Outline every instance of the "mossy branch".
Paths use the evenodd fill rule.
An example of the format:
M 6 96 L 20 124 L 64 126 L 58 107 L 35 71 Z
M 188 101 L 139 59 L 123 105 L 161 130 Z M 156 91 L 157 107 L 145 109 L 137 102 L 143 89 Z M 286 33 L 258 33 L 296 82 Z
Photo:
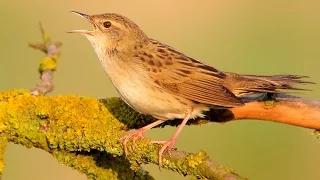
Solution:
M 156 144 L 150 144 L 148 139 L 142 139 L 138 140 L 136 149 L 126 159 L 123 155 L 123 148 L 118 139 L 127 132 L 127 127 L 116 119 L 102 103 L 95 99 L 86 97 L 77 97 L 72 95 L 51 97 L 39 96 L 34 96 L 24 90 L 14 90 L 12 91 L 0 93 L 0 120 L 2 137 L 6 137 L 7 141 L 26 146 L 40 148 L 54 155 L 59 161 L 76 169 L 85 174 L 92 179 L 153 179 L 148 173 L 142 170 L 140 165 L 146 163 L 158 164 L 158 158 L 157 152 L 160 146 Z M 205 152 L 201 152 L 194 154 L 172 150 L 171 155 L 164 154 L 164 168 L 178 172 L 184 175 L 190 175 L 199 178 L 222 179 L 245 179 L 240 177 L 232 170 L 212 162 L 207 156 Z M 117 106 L 123 110 L 123 114 L 130 115 L 135 115 L 135 112 L 127 106 L 122 106 L 123 102 L 117 101 L 114 98 L 107 101 L 106 106 Z M 128 119 L 132 118 L 128 115 Z
M 147 163 L 158 164 L 157 152 L 160 145 L 150 144 L 148 139 L 142 139 L 138 140 L 136 149 L 126 159 L 123 155 L 123 149 L 119 140 L 127 131 L 127 127 L 134 128 L 140 127 L 153 121 L 152 117 L 139 114 L 133 110 L 118 98 L 108 98 L 102 103 L 95 99 L 87 97 L 77 97 L 72 95 L 51 97 L 34 96 L 24 90 L 14 90 L 0 93 L 0 131 L 1 135 L 0 158 L 0 164 L 4 167 L 3 156 L 4 150 L 8 141 L 28 147 L 40 148 L 54 155 L 59 161 L 84 173 L 91 179 L 133 179 L 153 179 L 150 175 L 141 169 L 140 164 Z M 246 118 L 255 118 L 285 123 L 309 128 L 320 129 L 320 102 L 290 96 L 280 95 L 271 104 L 260 101 L 247 102 L 245 106 L 226 110 L 213 110 L 207 114 L 206 120 L 202 119 L 191 120 L 190 124 L 201 124 L 211 122 L 224 122 Z M 193 154 L 171 150 L 171 156 L 164 154 L 164 167 L 182 174 L 194 176 L 198 178 L 219 179 L 245 179 L 240 177 L 231 169 L 217 164 L 210 160 L 204 152 Z M 166 123 L 172 125 L 179 124 L 179 119 Z

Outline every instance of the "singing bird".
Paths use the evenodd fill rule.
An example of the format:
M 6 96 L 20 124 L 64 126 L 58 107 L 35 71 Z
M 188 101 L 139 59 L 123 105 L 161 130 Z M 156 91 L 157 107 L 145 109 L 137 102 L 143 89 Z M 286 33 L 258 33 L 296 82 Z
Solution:
M 152 115 L 158 120 L 146 126 L 134 131 L 129 132 L 122 138 L 125 154 L 128 155 L 127 145 L 128 139 L 133 138 L 133 146 L 138 138 L 143 137 L 144 132 L 168 120 L 177 119 L 184 119 L 173 136 L 169 141 L 160 142 L 163 144 L 158 153 L 160 167 L 162 164 L 162 155 L 165 150 L 172 147 L 176 141 L 178 136 L 189 119 L 203 116 L 203 112 L 215 107 L 224 108 L 231 108 L 245 105 L 242 98 L 251 95 L 257 95 L 265 93 L 278 93 L 282 90 L 299 90 L 292 85 L 296 84 L 303 84 L 308 82 L 300 79 L 307 76 L 289 75 L 279 75 L 269 76 L 247 75 L 225 72 L 219 70 L 213 67 L 192 58 L 165 44 L 150 38 L 131 20 L 121 15 L 112 13 L 93 15 L 88 15 L 74 11 L 72 12 L 84 18 L 94 26 L 94 30 L 74 30 L 69 32 L 83 34 L 91 43 L 96 53 L 105 72 L 119 93 L 121 97 L 127 104 L 140 113 Z

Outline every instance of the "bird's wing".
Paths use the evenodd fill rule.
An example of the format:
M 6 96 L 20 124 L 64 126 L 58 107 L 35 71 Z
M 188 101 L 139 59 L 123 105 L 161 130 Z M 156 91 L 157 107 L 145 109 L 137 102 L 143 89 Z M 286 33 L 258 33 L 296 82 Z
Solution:
M 212 67 L 191 58 L 177 51 L 170 47 L 153 40 L 154 49 L 147 52 L 140 53 L 145 61 L 145 63 L 151 77 L 156 85 L 161 87 L 165 90 L 196 102 L 226 107 L 234 107 L 244 105 L 230 90 L 222 84 L 226 75 L 226 74 Z

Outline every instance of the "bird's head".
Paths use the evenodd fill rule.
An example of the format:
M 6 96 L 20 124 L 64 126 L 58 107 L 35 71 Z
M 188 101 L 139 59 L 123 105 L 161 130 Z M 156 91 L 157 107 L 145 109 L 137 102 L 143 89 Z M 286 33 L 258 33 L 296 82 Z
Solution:
M 129 19 L 123 16 L 118 14 L 110 13 L 94 15 L 89 15 L 74 11 L 72 12 L 80 16 L 90 22 L 94 26 L 94 30 L 77 30 L 69 31 L 69 33 L 79 33 L 85 35 L 95 48 L 111 48 L 116 47 L 120 49 L 128 48 L 133 46 L 136 44 L 140 44 L 148 41 L 148 38 L 142 30 L 133 22 Z

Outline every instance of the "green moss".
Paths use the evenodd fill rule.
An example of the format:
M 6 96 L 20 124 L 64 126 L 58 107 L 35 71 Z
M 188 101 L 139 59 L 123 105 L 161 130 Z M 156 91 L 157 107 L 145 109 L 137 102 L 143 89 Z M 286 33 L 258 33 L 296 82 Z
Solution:
M 319 139 L 320 137 L 320 130 L 313 130 L 315 131 L 311 134 L 313 135 L 317 138 Z
M 135 129 L 140 128 L 156 120 L 151 116 L 141 114 L 136 111 L 135 111 L 130 107 L 123 101 L 119 98 L 113 97 L 115 98 L 109 98 L 103 102 L 108 109 L 114 116 L 117 119 L 121 122 L 125 124 L 130 129 Z
M 272 106 L 275 102 L 274 100 L 268 100 L 263 102 L 266 104 L 264 105 L 268 106 Z
M 48 148 L 53 148 L 62 147 L 68 150 L 84 150 L 88 151 L 95 147 L 99 147 L 99 150 L 106 150 L 114 154 L 122 155 L 122 148 L 115 136 L 121 136 L 124 132 L 125 126 L 117 121 L 101 103 L 95 99 L 83 97 L 78 97 L 70 95 L 66 96 L 49 97 L 41 96 L 36 97 L 31 95 L 26 91 L 16 90 L 4 93 L 0 93 L 0 103 L 1 109 L 0 119 L 7 119 L 0 122 L 0 131 L 3 131 L 7 128 L 14 129 L 17 134 L 23 134 L 28 141 L 20 142 L 25 145 L 29 142 L 39 142 Z M 104 144 L 103 149 L 101 148 L 101 144 Z M 105 147 L 110 147 L 109 149 L 105 149 Z
M 202 151 L 198 152 L 199 153 L 193 155 L 193 154 L 190 155 L 186 157 L 187 162 L 189 167 L 191 168 L 195 168 L 196 167 L 200 164 L 205 160 L 208 159 L 208 158 L 205 152 L 203 151 Z
M 208 158 L 205 152 L 203 151 L 198 152 L 200 153 L 195 154 L 191 154 L 183 158 L 172 161 L 169 160 L 164 158 L 163 161 L 164 167 L 180 173 L 180 174 L 193 176 L 197 176 L 197 178 L 205 178 L 199 174 L 201 174 L 199 167 L 204 161 L 208 160 Z
M 74 153 L 70 153 L 62 151 L 54 151 L 53 154 L 57 159 L 60 162 L 74 168 L 75 169 L 82 173 L 86 174 L 89 179 L 95 179 L 116 180 L 118 179 L 117 175 L 116 171 L 115 173 L 112 169 L 105 169 L 97 166 L 94 157 Z
M 266 106 L 270 106 L 274 105 L 274 104 L 276 101 L 276 94 L 272 93 L 267 93 L 264 98 L 265 99 L 263 99 Z
M 63 151 L 54 151 L 53 154 L 58 160 L 58 161 L 71 167 L 87 175 L 89 179 L 106 180 L 121 179 L 125 180 L 129 179 L 150 180 L 154 179 L 145 171 L 141 169 L 134 171 L 127 167 L 131 167 L 129 161 L 124 157 L 114 157 L 113 155 L 103 152 L 95 151 L 90 153 L 90 156 L 87 155 L 87 153 L 72 153 Z
M 6 92 L 0 93 L 0 130 L 2 137 L 6 137 L 9 141 L 29 147 L 35 147 L 43 149 L 53 154 L 59 161 L 84 173 L 91 179 L 131 179 L 134 177 L 137 179 L 152 179 L 152 177 L 142 170 L 140 165 L 144 163 L 158 163 L 158 151 L 160 145 L 153 144 L 147 139 L 141 139 L 137 140 L 135 149 L 131 149 L 131 140 L 128 144 L 130 154 L 127 158 L 123 157 L 123 149 L 119 140 L 126 132 L 127 127 L 118 121 L 114 116 L 118 117 L 124 121 L 130 121 L 130 118 L 135 118 L 138 122 L 145 123 L 154 119 L 140 114 L 134 111 L 117 98 L 112 98 L 107 100 L 107 105 L 114 114 L 110 113 L 104 104 L 93 98 L 70 95 L 50 97 L 30 95 L 27 90 L 13 90 Z M 175 160 L 169 157 L 165 156 L 164 163 L 164 167 L 185 175 L 192 175 L 196 177 L 203 177 L 198 167 L 208 158 L 204 152 L 199 153 Z M 0 169 L 3 162 L 0 158 Z M 139 116 L 142 120 L 138 121 Z M 132 123 L 131 127 L 135 127 Z

